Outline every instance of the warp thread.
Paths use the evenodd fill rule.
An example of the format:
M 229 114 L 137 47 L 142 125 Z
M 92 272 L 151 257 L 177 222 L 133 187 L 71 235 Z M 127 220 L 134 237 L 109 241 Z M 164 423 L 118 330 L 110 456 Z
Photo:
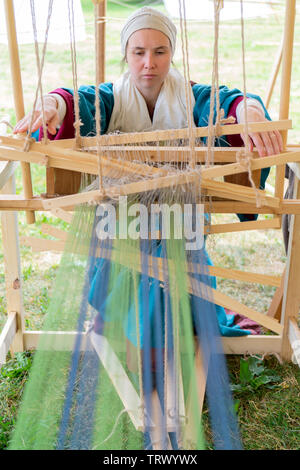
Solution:
M 42 86 L 42 76 L 46 51 L 47 46 L 51 15 L 52 15 L 53 0 L 49 0 L 47 19 L 45 34 L 45 38 L 43 47 L 42 52 L 42 57 L 40 61 L 38 42 L 37 37 L 37 27 L 36 22 L 34 0 L 30 0 L 31 11 L 34 39 L 35 49 L 36 61 L 38 72 L 38 82 L 36 90 L 34 103 L 27 135 L 25 139 L 24 146 L 23 150 L 26 152 L 29 151 L 32 141 L 35 141 L 35 139 L 31 139 L 32 128 L 37 104 L 38 94 L 40 93 L 41 104 L 42 114 L 42 122 L 44 134 L 43 138 L 43 142 L 47 143 L 48 139 L 47 134 L 47 128 L 45 116 L 43 97 Z

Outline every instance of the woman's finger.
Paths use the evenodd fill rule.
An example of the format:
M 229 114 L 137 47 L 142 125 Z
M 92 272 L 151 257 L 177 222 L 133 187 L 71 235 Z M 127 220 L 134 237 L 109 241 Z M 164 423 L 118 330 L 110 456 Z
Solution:
M 32 112 L 29 113 L 17 123 L 14 129 L 14 133 L 17 133 L 26 132 L 29 128 L 32 118 Z M 39 117 L 40 113 L 39 109 L 34 112 L 34 117 L 33 122 L 35 122 L 38 117 Z
M 52 119 L 58 115 L 56 107 L 56 102 L 55 98 L 50 97 L 46 95 L 43 99 L 43 103 L 40 101 L 37 103 L 36 108 L 33 114 L 29 113 L 22 119 L 17 123 L 14 129 L 14 133 L 22 133 L 28 131 L 32 120 L 31 132 L 34 132 L 42 125 L 43 121 L 43 113 L 44 111 L 45 120 L 46 124 L 51 123 Z M 56 133 L 56 130 L 50 124 L 51 133 Z M 55 122 L 54 127 L 58 124 Z
M 245 147 L 247 147 L 247 142 L 249 146 L 249 151 L 252 152 L 253 150 L 253 142 L 249 134 L 248 139 L 247 138 L 245 134 L 241 134 L 241 137 L 244 143 Z
M 265 146 L 260 134 L 256 133 L 252 133 L 254 134 L 250 134 L 250 136 L 257 150 L 260 157 L 262 157 L 266 156 Z
M 57 128 L 59 124 L 59 117 L 58 113 L 55 113 L 55 114 L 50 120 L 48 123 L 48 130 L 50 134 L 55 135 L 57 131 Z
M 21 120 L 17 123 L 14 129 L 14 133 L 19 133 L 24 132 L 28 130 L 29 124 L 31 118 L 32 117 L 27 115 Z
M 275 130 L 274 133 L 276 137 L 279 148 L 279 153 L 284 151 L 283 140 L 281 135 L 279 131 L 277 130 Z
M 263 133 L 260 133 L 261 139 L 262 139 L 265 151 L 265 154 L 269 156 L 272 155 L 273 155 L 276 153 L 274 148 L 273 145 L 273 140 L 272 133 L 265 132 L 261 132 Z
M 274 131 L 266 133 L 261 133 L 260 135 L 264 146 L 266 155 L 271 155 L 278 154 L 283 151 L 283 143 L 281 135 L 278 131 Z
M 274 152 L 274 154 L 277 154 L 281 152 L 280 146 L 277 135 L 275 132 L 270 132 L 269 134 L 270 140 L 271 140 Z

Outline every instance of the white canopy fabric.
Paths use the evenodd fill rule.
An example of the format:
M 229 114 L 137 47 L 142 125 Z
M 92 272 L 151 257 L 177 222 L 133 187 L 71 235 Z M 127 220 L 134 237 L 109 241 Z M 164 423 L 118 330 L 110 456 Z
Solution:
M 68 4 L 68 0 L 54 0 L 53 5 L 48 38 L 49 43 L 61 44 L 70 42 Z M 30 0 L 14 0 L 14 6 L 18 43 L 23 44 L 33 43 L 34 39 L 30 4 Z M 38 42 L 44 42 L 48 13 L 49 0 L 37 0 L 35 3 L 35 11 L 37 30 Z M 84 18 L 81 5 L 80 0 L 74 0 L 74 28 L 76 41 L 81 41 L 86 39 Z M 0 0 L 0 43 L 7 44 L 6 24 L 5 19 L 4 1 Z
M 212 0 L 186 0 L 185 4 L 186 6 L 186 18 L 189 20 L 213 20 L 214 16 L 214 5 Z M 245 18 L 264 17 L 273 13 L 272 5 L 268 5 L 266 0 L 255 0 L 257 1 L 243 3 L 243 17 Z M 224 6 L 220 13 L 220 20 L 227 20 L 240 19 L 241 13 L 240 2 L 236 1 L 224 0 Z M 179 18 L 180 16 L 179 4 L 178 0 L 164 0 L 165 7 L 169 15 L 174 18 Z

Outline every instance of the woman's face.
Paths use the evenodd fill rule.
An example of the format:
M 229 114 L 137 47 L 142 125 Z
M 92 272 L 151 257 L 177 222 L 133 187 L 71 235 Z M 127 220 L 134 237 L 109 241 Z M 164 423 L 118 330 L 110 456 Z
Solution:
M 127 43 L 126 58 L 131 75 L 136 86 L 142 94 L 148 95 L 152 90 L 155 93 L 159 91 L 165 78 L 169 71 L 172 57 L 172 52 L 169 38 L 160 31 L 152 29 L 141 29 L 131 35 Z

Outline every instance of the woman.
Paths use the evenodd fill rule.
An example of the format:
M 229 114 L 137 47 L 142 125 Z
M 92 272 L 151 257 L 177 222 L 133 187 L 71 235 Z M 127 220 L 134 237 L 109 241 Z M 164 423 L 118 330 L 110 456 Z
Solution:
M 144 7 L 129 17 L 123 28 L 121 35 L 121 46 L 128 69 L 115 83 L 105 83 L 100 85 L 101 124 L 101 133 L 118 131 L 128 132 L 148 131 L 158 129 L 170 129 L 187 127 L 188 119 L 185 98 L 185 87 L 184 80 L 180 73 L 171 66 L 176 44 L 176 27 L 168 17 L 152 8 Z M 58 139 L 74 137 L 74 103 L 72 90 L 60 88 L 44 97 L 44 109 L 50 138 Z M 81 135 L 95 135 L 95 88 L 91 86 L 81 86 L 79 90 L 80 119 L 82 123 L 80 130 Z M 207 125 L 210 107 L 210 87 L 192 83 L 192 92 L 194 124 L 198 127 Z M 225 117 L 234 116 L 239 124 L 244 122 L 244 102 L 243 93 L 236 89 L 230 90 L 226 87 L 220 87 L 220 107 L 224 109 Z M 257 148 L 260 157 L 279 153 L 284 149 L 279 131 L 250 134 L 250 146 Z M 217 305 L 217 313 L 221 335 L 237 335 L 250 334 L 251 330 L 243 330 L 234 324 L 234 315 L 227 315 L 224 309 Z M 247 121 L 264 121 L 270 118 L 259 97 L 250 94 L 247 100 Z M 95 299 L 100 273 L 96 270 L 92 283 L 91 303 L 99 309 L 99 303 Z M 41 105 L 35 110 L 32 132 L 38 131 L 42 123 Z M 31 115 L 27 115 L 16 126 L 14 132 L 25 132 L 29 126 Z M 242 136 L 230 136 L 221 145 L 240 145 Z M 262 170 L 261 185 L 263 189 L 269 169 Z M 254 216 L 239 215 L 241 221 Z M 207 254 L 207 264 L 211 264 Z

